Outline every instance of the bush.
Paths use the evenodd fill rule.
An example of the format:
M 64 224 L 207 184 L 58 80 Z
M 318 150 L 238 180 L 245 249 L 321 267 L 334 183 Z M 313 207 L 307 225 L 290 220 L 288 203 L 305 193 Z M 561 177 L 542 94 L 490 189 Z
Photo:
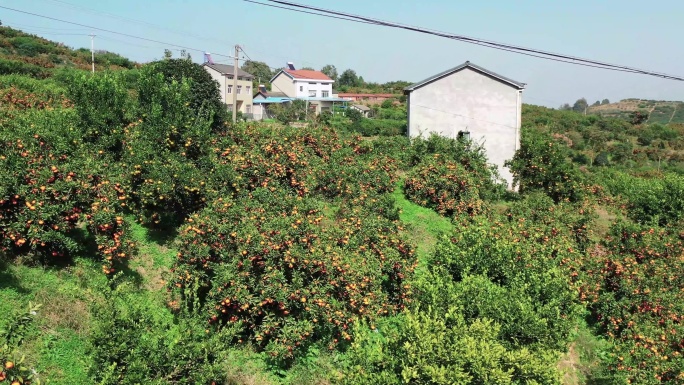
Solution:
M 489 320 L 476 320 L 470 323 L 462 318 L 457 307 L 452 307 L 445 313 L 421 312 L 410 312 L 401 316 L 391 324 L 383 322 L 378 329 L 357 328 L 357 338 L 348 353 L 346 375 L 343 384 L 427 384 L 484 383 L 511 384 L 527 383 L 542 384 L 555 384 L 560 382 L 560 375 L 555 368 L 556 354 L 546 351 L 533 351 L 523 348 L 509 348 L 499 342 L 500 327 Z
M 604 167 L 610 165 L 610 162 L 609 157 L 607 152 L 602 152 L 598 154 L 594 160 L 594 164 L 595 166 Z
M 612 343 L 610 352 L 602 369 L 608 378 L 615 379 L 625 383 L 654 384 L 676 384 L 681 382 L 684 364 L 682 340 L 684 333 L 681 321 L 684 287 L 682 276 L 676 273 L 684 268 L 681 252 L 684 248 L 680 231 L 620 222 L 612 226 L 609 234 L 601 249 L 593 253 L 587 259 L 580 279 L 586 283 L 581 290 L 587 294 L 585 299 L 597 327 Z
M 408 175 L 404 183 L 404 191 L 408 199 L 422 206 L 432 208 L 442 215 L 451 216 L 456 213 L 466 213 L 472 215 L 479 213 L 483 204 L 479 191 L 480 185 L 465 169 L 460 163 L 443 159 L 438 155 L 434 155 L 432 159 L 428 159 L 414 168 Z
M 134 120 L 135 106 L 121 75 L 108 73 L 87 74 L 83 73 L 76 73 L 67 81 L 69 98 L 73 102 L 79 117 L 78 124 L 83 134 L 83 140 L 96 145 L 100 150 L 105 151 L 117 161 L 122 155 L 125 133 L 125 127 Z
M 557 202 L 568 200 L 573 202 L 582 199 L 582 176 L 571 162 L 566 161 L 569 155 L 568 148 L 556 142 L 549 134 L 543 133 L 524 132 L 520 148 L 516 153 L 514 158 L 506 163 L 514 176 L 514 184 L 518 186 L 520 193 L 542 190 Z
M 431 273 L 416 286 L 421 294 L 419 303 L 425 308 L 431 307 L 437 312 L 444 311 L 451 306 L 462 309 L 461 313 L 468 322 L 478 319 L 491 319 L 501 325 L 501 340 L 506 346 L 550 350 L 564 350 L 579 309 L 576 304 L 576 295 L 572 287 L 570 274 L 563 265 L 579 258 L 574 235 L 569 228 L 555 223 L 543 225 L 537 222 L 529 225 L 526 217 L 511 215 L 508 223 L 476 217 L 471 221 L 459 223 L 459 230 L 444 236 L 438 241 L 435 252 L 425 263 Z
M 207 335 L 201 321 L 189 318 L 175 322 L 173 316 L 168 310 L 156 308 L 148 301 L 141 300 L 129 283 L 119 282 L 122 278 L 118 276 L 111 282 L 119 285 L 114 289 L 107 287 L 98 287 L 108 301 L 92 304 L 92 325 L 89 335 L 88 353 L 92 361 L 90 372 L 94 383 L 105 385 L 110 384 L 201 384 L 220 383 L 227 373 L 222 373 L 222 365 L 220 353 L 226 349 L 222 335 L 216 334 Z
M 149 65 L 149 69 L 150 73 L 161 73 L 166 83 L 170 86 L 174 82 L 188 82 L 190 87 L 189 94 L 185 99 L 189 102 L 189 107 L 193 110 L 195 115 L 198 119 L 209 120 L 211 126 L 214 131 L 219 131 L 224 129 L 224 124 L 227 120 L 226 109 L 222 102 L 219 85 L 203 67 L 186 59 L 167 59 L 155 62 Z M 141 95 L 141 104 L 146 105 L 150 101 L 143 95 Z
M 364 215 L 362 210 L 351 208 L 341 211 L 335 219 L 335 225 L 322 228 L 324 216 L 312 201 L 260 188 L 239 200 L 219 199 L 204 211 L 191 217 L 180 233 L 181 245 L 172 283 L 188 308 L 198 310 L 205 302 L 212 326 L 238 325 L 241 333 L 236 342 L 251 342 L 266 351 L 275 362 L 288 363 L 314 342 L 327 343 L 331 349 L 352 339 L 351 328 L 360 318 L 374 322 L 379 316 L 395 314 L 407 304 L 411 290 L 407 283 L 415 263 L 414 250 L 397 236 L 398 229 L 393 223 L 373 215 Z
M 39 79 L 43 79 L 49 77 L 50 73 L 42 67 L 35 65 L 26 63 L 19 61 L 3 59 L 0 58 L 0 75 L 16 74 L 27 75 Z
M 660 225 L 674 225 L 684 217 L 684 177 L 676 174 L 667 174 L 661 177 L 647 178 L 638 178 L 622 173 L 612 173 L 603 178 L 603 183 L 613 195 L 624 197 L 628 201 L 627 214 L 633 220 L 640 223 L 652 223 Z

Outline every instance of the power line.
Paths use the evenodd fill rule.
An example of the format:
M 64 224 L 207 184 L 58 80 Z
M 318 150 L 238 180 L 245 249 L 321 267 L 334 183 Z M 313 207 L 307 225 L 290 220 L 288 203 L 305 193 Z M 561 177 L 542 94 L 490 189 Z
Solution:
M 213 41 L 225 45 L 232 45 L 232 44 L 222 40 L 211 37 L 201 36 L 191 33 L 185 30 L 180 30 L 176 28 L 170 28 L 140 20 L 126 17 L 111 13 L 97 10 L 92 8 L 85 7 L 60 0 L 42 0 L 64 5 L 69 8 L 81 10 L 93 14 L 102 15 L 120 20 L 126 21 L 137 24 L 169 32 L 187 37 L 192 37 L 206 41 Z M 272 57 L 286 58 L 281 55 L 275 55 L 271 52 L 266 53 L 262 52 L 262 54 Z M 308 62 L 302 62 L 304 63 L 313 64 Z M 291 60 L 291 58 L 287 58 L 287 60 Z M 255 50 L 253 50 L 259 52 L 261 51 Z
M 305 9 L 309 12 L 313 11 L 318 12 L 320 16 L 332 15 L 338 17 L 351 21 L 402 29 L 451 39 L 468 43 L 544 59 L 578 65 L 615 71 L 635 73 L 653 76 L 671 80 L 684 81 L 683 77 L 646 70 L 588 59 L 518 46 L 461 35 L 457 35 L 424 28 L 385 21 L 368 17 L 295 3 L 278 0 L 264 0 L 269 2 L 284 5 L 284 8 L 293 11 L 300 11 L 296 8 Z M 270 6 L 270 4 L 261 3 L 251 0 L 243 0 L 245 1 L 262 5 Z
M 68 21 L 25 11 L 3 6 L 0 6 L 0 9 L 4 9 L 37 17 L 74 25 L 95 30 L 128 37 L 164 45 L 175 47 L 187 50 L 195 51 L 204 53 L 204 50 L 185 46 L 171 43 L 164 42 L 134 35 L 86 25 L 84 24 Z M 218 54 L 214 55 L 233 59 L 234 56 Z

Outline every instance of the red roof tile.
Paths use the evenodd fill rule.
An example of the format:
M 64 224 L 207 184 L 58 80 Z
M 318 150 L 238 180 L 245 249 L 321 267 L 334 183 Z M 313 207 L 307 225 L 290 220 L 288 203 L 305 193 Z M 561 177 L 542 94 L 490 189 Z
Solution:
M 295 78 L 298 79 L 324 80 L 331 81 L 332 79 L 323 73 L 319 71 L 309 70 L 294 70 L 284 69 L 283 71 L 289 74 Z
M 339 97 L 378 97 L 389 98 L 398 97 L 401 95 L 397 94 L 381 94 L 361 93 L 339 93 Z

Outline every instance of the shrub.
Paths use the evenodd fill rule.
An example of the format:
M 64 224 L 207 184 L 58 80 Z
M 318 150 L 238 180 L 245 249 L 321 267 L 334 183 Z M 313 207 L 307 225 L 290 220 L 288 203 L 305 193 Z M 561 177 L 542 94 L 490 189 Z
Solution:
M 79 117 L 78 123 L 83 133 L 83 140 L 95 144 L 98 148 L 112 155 L 113 159 L 120 159 L 125 135 L 124 127 L 133 121 L 133 115 L 136 111 L 129 92 L 125 87 L 120 74 L 102 73 L 93 74 L 76 73 L 67 81 L 68 87 L 68 96 L 74 104 Z
M 94 383 L 106 385 L 111 384 L 203 384 L 220 383 L 227 373 L 221 373 L 221 352 L 226 349 L 222 335 L 216 334 L 206 335 L 202 321 L 188 318 L 175 321 L 170 311 L 153 306 L 151 301 L 145 300 L 132 288 L 130 283 L 120 281 L 121 277 L 117 276 L 112 282 L 117 288 L 97 287 L 107 301 L 92 304 L 92 324 L 88 339 L 88 351 L 91 362 L 90 374 Z
M 444 236 L 438 241 L 435 253 L 425 262 L 431 273 L 416 286 L 421 294 L 420 303 L 424 308 L 432 307 L 437 312 L 444 311 L 451 306 L 458 307 L 467 321 L 483 318 L 490 319 L 501 325 L 501 342 L 512 347 L 525 347 L 554 350 L 564 350 L 577 314 L 576 295 L 571 284 L 571 276 L 564 266 L 579 258 L 575 241 L 570 228 L 554 223 L 546 225 L 528 223 L 525 216 L 511 216 L 507 222 L 491 221 L 477 216 L 471 221 L 459 223 L 459 230 Z
M 49 72 L 43 68 L 39 66 L 18 61 L 5 59 L 0 58 L 0 75 L 15 74 L 27 75 L 38 79 L 42 79 L 46 78 L 50 76 Z
M 586 302 L 599 329 L 613 344 L 603 368 L 607 377 L 627 383 L 652 384 L 676 384 L 681 382 L 684 350 L 681 342 L 684 335 L 684 329 L 681 324 L 684 282 L 681 275 L 676 273 L 684 267 L 680 253 L 684 246 L 680 231 L 621 222 L 611 226 L 610 235 L 601 246 L 587 258 L 581 279 L 586 283 L 581 290 L 587 293 Z
M 0 383 L 7 381 L 7 383 L 29 385 L 34 381 L 35 375 L 35 371 L 31 368 L 26 367 L 24 356 L 18 357 L 18 350 L 25 341 L 31 325 L 41 306 L 40 304 L 36 304 L 29 302 L 27 309 L 18 311 L 14 314 L 5 317 L 9 322 L 4 325 L 6 329 L 0 329 Z
M 82 212 L 88 208 L 90 197 L 90 182 L 87 163 L 75 155 L 76 147 L 73 143 L 79 136 L 63 128 L 55 129 L 52 125 L 68 126 L 73 115 L 62 111 L 44 112 L 40 111 L 15 117 L 11 126 L 6 126 L 0 133 L 0 164 L 3 171 L 0 175 L 0 235 L 3 251 L 12 256 L 32 256 L 44 263 L 77 251 L 79 246 L 72 236 Z M 39 127 L 29 128 L 37 123 Z
M 661 225 L 675 225 L 684 215 L 684 177 L 674 174 L 667 174 L 661 177 L 645 178 L 638 178 L 622 173 L 615 173 L 603 179 L 603 183 L 607 186 L 611 194 L 624 197 L 628 200 L 627 214 L 633 220 L 640 223 L 655 223 Z
M 545 192 L 557 202 L 565 200 L 574 201 L 580 200 L 582 196 L 582 177 L 572 163 L 567 161 L 569 153 L 568 148 L 554 141 L 550 135 L 543 133 L 528 133 L 524 131 L 520 149 L 516 152 L 514 158 L 506 163 L 514 176 L 514 183 L 519 187 L 519 191 L 524 194 L 533 191 L 540 190 Z
M 189 102 L 189 106 L 194 111 L 195 117 L 211 121 L 210 126 L 216 131 L 224 129 L 223 125 L 226 120 L 226 109 L 221 100 L 219 85 L 203 67 L 186 59 L 166 59 L 161 61 L 153 62 L 148 66 L 150 73 L 161 73 L 166 83 L 169 85 L 174 82 L 179 83 L 186 81 L 190 85 L 189 94 L 185 99 Z M 141 104 L 145 105 L 149 103 L 148 98 L 141 94 Z
M 408 199 L 420 205 L 432 208 L 442 215 L 451 216 L 456 213 L 466 213 L 472 215 L 479 213 L 483 204 L 480 197 L 478 181 L 471 177 L 464 167 L 460 163 L 442 159 L 438 154 L 415 167 L 408 175 L 404 183 L 404 191 Z
M 532 351 L 525 348 L 509 348 L 499 342 L 500 326 L 488 320 L 477 320 L 470 322 L 463 319 L 457 308 L 452 307 L 445 313 L 421 312 L 409 312 L 399 317 L 392 323 L 382 323 L 378 329 L 373 329 L 357 327 L 356 339 L 347 355 L 345 384 L 435 384 L 480 383 L 515 384 L 521 383 L 555 384 L 560 382 L 560 375 L 555 368 L 556 354 L 546 351 Z
M 237 342 L 249 341 L 264 350 L 277 362 L 288 363 L 313 342 L 320 341 L 332 347 L 352 339 L 351 327 L 361 318 L 373 321 L 380 316 L 394 314 L 408 303 L 411 290 L 407 282 L 414 266 L 415 259 L 412 248 L 397 236 L 398 230 L 393 223 L 374 215 L 365 215 L 359 207 L 342 210 L 334 220 L 334 226 L 323 227 L 324 217 L 312 201 L 259 188 L 239 200 L 219 199 L 204 211 L 191 217 L 181 230 L 179 259 L 174 269 L 172 284 L 190 309 L 199 309 L 205 302 L 212 326 L 239 325 L 241 332 Z
M 604 167 L 610 165 L 610 162 L 608 154 L 606 151 L 599 153 L 594 160 L 594 164 L 595 166 Z

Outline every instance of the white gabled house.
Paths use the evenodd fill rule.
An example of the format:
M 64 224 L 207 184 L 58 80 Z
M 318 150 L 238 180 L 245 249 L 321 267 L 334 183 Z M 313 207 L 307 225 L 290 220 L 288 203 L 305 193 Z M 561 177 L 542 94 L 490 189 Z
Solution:
M 507 78 L 469 62 L 466 62 L 458 66 L 428 78 L 405 88 L 404 92 L 407 96 L 408 114 L 408 134 L 410 138 L 426 137 L 433 133 L 446 137 L 455 138 L 465 135 L 474 142 L 483 146 L 489 162 L 497 166 L 500 176 L 508 182 L 508 187 L 512 189 L 513 177 L 510 171 L 504 166 L 504 162 L 511 159 L 519 148 L 520 138 L 522 95 L 525 84 Z
M 332 88 L 334 81 L 322 72 L 313 70 L 295 70 L 293 63 L 289 62 L 288 67 L 280 70 L 276 73 L 270 81 L 272 91 L 285 95 L 289 98 L 303 100 L 307 101 L 310 109 L 318 114 L 324 111 L 331 111 L 335 105 L 345 105 L 348 100 L 340 98 L 333 94 Z M 263 104 L 267 102 L 260 102 Z

